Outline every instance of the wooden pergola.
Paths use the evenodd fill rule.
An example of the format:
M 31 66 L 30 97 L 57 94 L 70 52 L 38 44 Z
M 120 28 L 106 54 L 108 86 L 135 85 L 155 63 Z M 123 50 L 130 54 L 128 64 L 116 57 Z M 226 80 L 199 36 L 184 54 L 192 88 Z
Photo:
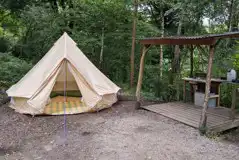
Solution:
M 239 36 L 239 32 L 228 32 L 230 33 L 216 34 L 198 36 L 194 36 L 190 37 L 186 36 L 164 37 L 157 37 L 147 38 L 140 40 L 140 44 L 142 45 L 141 52 L 140 67 L 139 71 L 137 87 L 136 92 L 136 96 L 137 100 L 136 104 L 136 108 L 139 108 L 141 104 L 140 103 L 140 95 L 142 83 L 144 68 L 144 62 L 146 54 L 151 45 L 180 45 L 189 46 L 191 49 L 191 58 L 190 56 L 191 62 L 193 59 L 193 48 L 198 47 L 205 46 L 209 46 L 208 64 L 206 80 L 205 89 L 205 96 L 199 125 L 199 129 L 206 128 L 207 120 L 207 113 L 209 96 L 210 92 L 211 82 L 211 78 L 212 66 L 215 49 L 216 46 L 221 39 L 226 38 L 238 38 Z M 192 62 L 191 63 L 191 75 L 193 69 Z

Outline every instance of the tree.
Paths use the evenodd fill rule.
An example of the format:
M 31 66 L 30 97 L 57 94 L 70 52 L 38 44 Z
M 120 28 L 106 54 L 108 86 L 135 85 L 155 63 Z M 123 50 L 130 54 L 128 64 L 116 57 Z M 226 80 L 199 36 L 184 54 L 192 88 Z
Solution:
M 160 23 L 160 27 L 159 28 L 161 32 L 161 37 L 164 37 L 165 31 L 165 11 L 168 4 L 163 0 L 159 1 L 152 0 L 148 2 L 150 7 L 150 13 L 151 13 L 153 18 L 154 18 L 155 23 Z M 162 79 L 163 67 L 163 45 L 160 45 L 160 56 L 159 65 L 160 71 L 159 71 L 160 73 L 159 74 L 161 79 Z M 159 13 L 158 17 L 154 14 L 158 14 L 156 13 L 155 12 L 156 9 L 156 12 L 159 12 L 158 15 Z
M 131 88 L 133 87 L 134 83 L 134 63 L 135 55 L 134 57 L 135 51 L 135 47 L 136 31 L 136 23 L 137 19 L 138 5 L 138 0 L 133 0 L 134 2 L 134 14 L 133 18 L 132 33 L 132 42 L 131 57 L 131 67 L 130 80 L 130 84 Z

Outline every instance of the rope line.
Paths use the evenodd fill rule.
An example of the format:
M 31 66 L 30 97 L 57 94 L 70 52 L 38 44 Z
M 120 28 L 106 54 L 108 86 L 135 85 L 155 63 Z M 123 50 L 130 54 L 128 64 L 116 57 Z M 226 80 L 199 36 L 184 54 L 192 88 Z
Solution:
M 64 133 L 65 139 L 67 134 L 66 127 L 66 103 L 67 99 L 66 98 L 67 94 L 66 96 L 67 83 L 66 85 L 67 81 L 67 62 L 65 59 L 65 63 L 63 64 L 65 64 L 64 69 L 64 106 L 63 104 L 64 108 Z

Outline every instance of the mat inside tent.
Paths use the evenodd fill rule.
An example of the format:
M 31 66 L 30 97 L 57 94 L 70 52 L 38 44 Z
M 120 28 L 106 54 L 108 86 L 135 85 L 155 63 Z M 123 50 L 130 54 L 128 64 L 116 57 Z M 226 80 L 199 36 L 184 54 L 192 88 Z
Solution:
M 51 98 L 51 99 L 50 103 L 46 106 L 44 110 L 44 114 L 51 115 L 59 115 L 64 114 L 64 107 L 65 109 L 65 114 L 74 114 L 86 112 L 91 112 L 91 108 L 84 104 L 81 99 L 80 97 L 72 97 L 56 96 L 58 97 Z M 66 99 L 66 103 L 65 101 Z

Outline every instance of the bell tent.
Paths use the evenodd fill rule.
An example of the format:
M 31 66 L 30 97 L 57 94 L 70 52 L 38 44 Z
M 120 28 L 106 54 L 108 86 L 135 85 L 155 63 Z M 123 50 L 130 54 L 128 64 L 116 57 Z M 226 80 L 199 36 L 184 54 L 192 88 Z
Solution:
M 64 33 L 55 43 L 54 45 L 40 61 L 17 83 L 7 90 L 8 97 L 11 97 L 10 107 L 21 113 L 34 115 L 41 114 L 55 115 L 66 114 L 72 114 L 97 111 L 109 107 L 117 101 L 117 93 L 120 88 L 116 85 L 94 66 L 90 61 L 77 46 L 75 42 L 69 37 L 67 33 Z

